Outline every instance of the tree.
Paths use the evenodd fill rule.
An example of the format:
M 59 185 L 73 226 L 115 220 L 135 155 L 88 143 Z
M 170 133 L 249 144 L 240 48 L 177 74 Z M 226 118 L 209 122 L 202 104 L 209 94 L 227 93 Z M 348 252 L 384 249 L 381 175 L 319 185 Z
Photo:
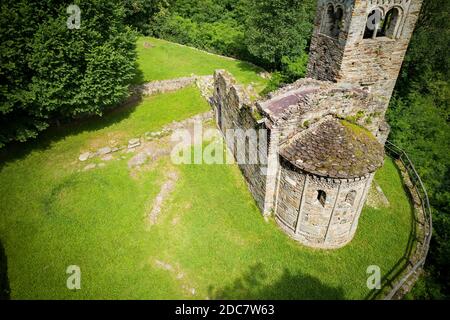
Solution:
M 253 55 L 260 64 L 272 70 L 282 69 L 283 59 L 297 60 L 307 48 L 312 31 L 315 1 L 311 0 L 249 0 L 249 13 L 246 27 L 245 38 L 245 43 L 250 54 Z
M 450 129 L 449 120 L 450 108 L 449 104 L 450 96 L 450 57 L 448 53 L 448 45 L 450 41 L 450 23 L 448 17 L 450 10 L 450 2 L 437 0 L 426 0 L 423 4 L 421 13 L 408 50 L 397 86 L 387 114 L 392 129 L 390 139 L 408 152 L 425 184 L 428 191 L 433 212 L 433 237 L 426 265 L 427 275 L 412 292 L 416 298 L 450 298 L 450 153 Z
M 123 23 L 124 9 L 119 0 L 76 2 L 81 10 L 81 23 L 79 29 L 68 29 L 67 22 L 69 15 L 67 8 L 74 1 L 6 0 L 1 3 L 0 24 L 0 51 L 1 55 L 0 74 L 0 147 L 11 141 L 23 141 L 37 136 L 38 132 L 44 130 L 53 120 L 78 117 L 89 114 L 101 114 L 106 108 L 118 103 L 128 95 L 128 87 L 135 75 L 135 37 L 129 28 Z

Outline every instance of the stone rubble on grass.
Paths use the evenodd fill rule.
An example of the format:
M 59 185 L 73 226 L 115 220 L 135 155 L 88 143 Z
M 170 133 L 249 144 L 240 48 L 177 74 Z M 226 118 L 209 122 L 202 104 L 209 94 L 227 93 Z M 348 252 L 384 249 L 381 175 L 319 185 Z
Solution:
M 212 110 L 204 113 L 196 115 L 182 121 L 174 121 L 163 127 L 160 131 L 150 132 L 146 132 L 143 137 L 144 141 L 158 140 L 171 134 L 175 130 L 185 128 L 190 125 L 199 122 L 212 119 L 213 115 Z M 117 146 L 113 147 L 103 147 L 94 152 L 87 152 L 80 154 L 78 159 L 82 162 L 95 157 L 100 157 L 104 161 L 109 161 L 115 158 L 110 154 L 123 150 L 122 153 L 134 153 L 138 147 L 142 146 L 141 138 L 134 138 L 128 141 L 128 145 Z M 138 154 L 134 160 L 131 162 L 130 167 L 139 166 L 145 162 L 144 155 Z M 148 156 L 155 156 L 147 152 Z M 157 157 L 164 154 L 156 154 Z M 164 155 L 168 153 L 165 150 Z M 110 143 L 115 142 L 117 141 L 110 141 Z M 137 161 L 134 165 L 133 161 Z
M 141 152 L 139 153 L 129 160 L 128 165 L 129 169 L 130 168 L 137 166 L 143 165 L 146 161 L 148 157 L 148 154 L 145 152 Z
M 97 152 L 98 155 L 104 155 L 108 154 L 112 152 L 112 149 L 109 147 L 103 147 L 105 148 L 100 148 Z
M 159 260 L 155 260 L 155 262 L 157 266 L 169 271 L 173 271 L 175 269 L 169 264 Z
M 89 158 L 91 154 L 90 152 L 86 152 L 84 153 L 83 153 L 79 156 L 79 160 L 83 162 L 89 159 Z
M 128 149 L 132 149 L 137 147 L 140 146 L 141 143 L 139 138 L 135 138 L 130 140 L 129 139 L 128 145 Z
M 83 171 L 87 171 L 95 168 L 96 166 L 96 164 L 89 164 L 85 166 L 83 170 Z
M 114 159 L 113 155 L 109 154 L 105 155 L 101 158 L 103 161 L 110 161 Z

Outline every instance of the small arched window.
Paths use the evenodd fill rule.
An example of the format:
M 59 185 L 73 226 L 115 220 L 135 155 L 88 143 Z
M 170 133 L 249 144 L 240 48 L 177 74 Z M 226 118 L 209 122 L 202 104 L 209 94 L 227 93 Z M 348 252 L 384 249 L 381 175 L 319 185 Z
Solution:
M 395 38 L 397 33 L 399 23 L 401 14 L 400 13 L 400 9 L 396 7 L 392 8 L 384 15 L 380 9 L 376 9 L 372 10 L 367 19 L 365 30 L 363 38 L 365 39 L 379 37 L 386 37 Z
M 326 203 L 326 195 L 325 191 L 321 190 L 318 190 L 317 195 L 317 199 L 322 206 L 324 207 Z
M 353 206 L 356 198 L 356 192 L 357 191 L 353 190 L 351 191 L 346 195 L 345 202 L 351 206 Z
M 340 32 L 343 28 L 343 14 L 344 16 L 343 10 L 340 6 L 335 9 L 331 3 L 327 8 L 327 10 L 323 20 L 321 31 L 324 34 L 336 38 L 338 37 Z
M 394 38 L 397 30 L 397 26 L 400 19 L 400 12 L 398 8 L 392 8 L 387 12 L 379 31 L 376 37 L 380 36 L 384 36 L 392 38 Z
M 383 22 L 383 15 L 380 9 L 376 9 L 372 10 L 369 14 L 366 22 L 364 34 L 363 38 L 366 39 L 375 38 L 377 35 L 377 33 L 381 23 Z
M 334 7 L 331 5 L 330 4 L 327 8 L 327 10 L 325 16 L 323 20 L 322 27 L 322 33 L 327 35 L 331 35 L 333 29 L 334 21 Z
M 343 9 L 339 7 L 335 10 L 333 30 L 332 36 L 337 38 L 338 37 L 340 32 L 343 28 Z

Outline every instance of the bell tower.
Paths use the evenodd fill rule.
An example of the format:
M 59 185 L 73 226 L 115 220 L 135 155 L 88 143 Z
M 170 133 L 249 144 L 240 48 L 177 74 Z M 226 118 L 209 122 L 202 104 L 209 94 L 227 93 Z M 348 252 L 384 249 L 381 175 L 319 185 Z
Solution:
M 421 8 L 422 0 L 318 0 L 318 5 L 311 45 L 307 77 L 316 79 L 357 84 L 366 87 L 383 101 L 386 110 L 390 99 L 416 22 Z

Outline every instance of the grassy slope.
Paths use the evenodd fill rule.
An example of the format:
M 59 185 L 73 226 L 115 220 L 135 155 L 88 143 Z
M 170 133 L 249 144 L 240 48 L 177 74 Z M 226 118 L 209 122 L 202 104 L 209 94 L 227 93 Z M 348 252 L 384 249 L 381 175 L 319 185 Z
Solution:
M 248 63 L 202 52 L 195 49 L 168 42 L 160 39 L 145 37 L 139 38 L 137 48 L 139 57 L 138 61 L 143 75 L 142 81 L 147 82 L 157 80 L 164 80 L 173 78 L 191 76 L 192 74 L 201 75 L 212 75 L 216 69 L 225 69 L 232 73 L 240 83 L 247 84 L 253 84 L 257 90 L 262 90 L 267 85 L 267 81 L 256 74 L 264 70 Z M 144 42 L 152 43 L 153 47 L 149 48 L 144 48 Z
M 82 152 L 108 145 L 109 140 L 125 141 L 149 131 L 160 129 L 164 124 L 192 116 L 209 108 L 196 88 L 191 87 L 172 93 L 145 98 L 138 108 L 117 111 L 100 120 L 92 120 L 79 126 L 71 134 L 69 129 L 47 133 L 48 139 L 44 137 L 27 153 L 18 152 L 18 159 L 1 163 L 0 180 L 0 239 L 5 247 L 8 261 L 8 271 L 14 298 L 69 298 L 73 295 L 65 288 L 65 268 L 71 264 L 78 264 L 85 270 L 83 283 L 87 284 L 78 297 L 104 298 L 119 297 L 162 297 L 176 296 L 176 292 L 170 290 L 170 279 L 158 270 L 154 270 L 146 277 L 144 253 L 153 245 L 142 231 L 144 207 L 158 192 L 158 179 L 165 170 L 157 170 L 136 180 L 130 177 L 127 167 L 127 160 L 115 160 L 103 168 L 87 172 L 77 172 L 86 165 L 77 161 L 78 155 Z M 163 288 L 153 296 L 153 287 L 158 284 Z M 143 286 L 130 285 L 139 280 Z
M 355 239 L 343 249 L 332 251 L 313 250 L 299 245 L 282 233 L 273 221 L 267 223 L 262 219 L 249 194 L 237 168 L 224 166 L 182 166 L 183 179 L 160 228 L 158 241 L 164 243 L 163 258 L 173 264 L 180 264 L 198 286 L 203 295 L 212 298 L 280 298 L 284 299 L 307 298 L 364 298 L 369 292 L 366 286 L 366 270 L 369 265 L 380 265 L 383 274 L 393 267 L 405 251 L 411 222 L 411 208 L 407 197 L 403 191 L 401 180 L 393 162 L 388 159 L 385 165 L 377 174 L 376 179 L 393 205 L 388 209 L 374 209 L 365 207 Z M 174 227 L 170 222 L 177 216 L 182 222 Z
M 391 208 L 378 210 L 365 207 L 356 237 L 350 245 L 338 251 L 321 251 L 308 249 L 293 242 L 278 229 L 273 222 L 266 223 L 261 217 L 236 166 L 216 165 L 178 166 L 180 178 L 173 196 L 163 211 L 159 224 L 146 231 L 144 217 L 163 180 L 162 176 L 170 165 L 166 159 L 158 163 L 154 169 L 131 178 L 126 159 L 110 162 L 103 168 L 87 172 L 78 172 L 84 165 L 76 160 L 80 152 L 105 146 L 109 139 L 124 140 L 159 128 L 164 124 L 208 109 L 195 88 L 187 88 L 178 92 L 146 98 L 138 108 L 118 111 L 100 120 L 92 120 L 76 127 L 54 131 L 28 147 L 23 146 L 16 155 L 12 150 L 7 160 L 0 162 L 0 239 L 6 251 L 9 280 L 13 298 L 138 298 L 142 299 L 191 298 L 183 287 L 194 287 L 198 298 L 361 298 L 369 292 L 365 286 L 367 265 L 378 264 L 384 272 L 394 266 L 405 250 L 411 221 L 410 206 L 393 163 L 389 160 L 376 178 L 391 202 Z M 72 264 L 80 265 L 82 272 L 82 290 L 73 293 L 66 289 L 66 267 Z M 182 280 L 176 279 L 175 274 L 157 267 L 154 260 L 168 262 L 186 275 Z

